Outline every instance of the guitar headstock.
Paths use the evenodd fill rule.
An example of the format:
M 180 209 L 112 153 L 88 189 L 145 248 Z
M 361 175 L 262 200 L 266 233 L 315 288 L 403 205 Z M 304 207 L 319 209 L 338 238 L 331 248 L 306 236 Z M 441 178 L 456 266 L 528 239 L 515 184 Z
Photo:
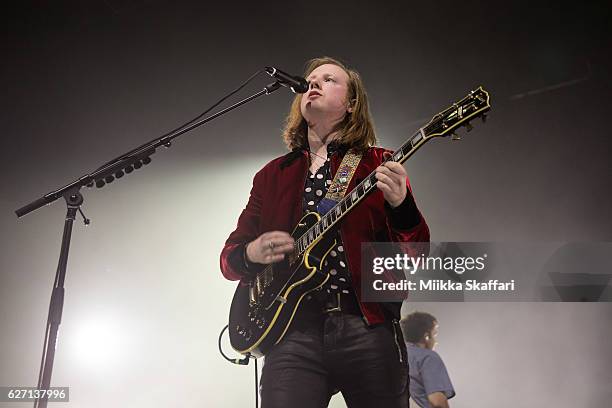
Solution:
M 489 92 L 480 87 L 468 93 L 468 95 L 448 108 L 434 116 L 429 123 L 422 128 L 423 134 L 426 139 L 436 137 L 443 137 L 451 135 L 453 140 L 459 140 L 460 138 L 454 132 L 461 127 L 465 126 L 468 132 L 474 127 L 469 122 L 481 116 L 483 123 L 486 119 L 486 112 L 491 109 Z

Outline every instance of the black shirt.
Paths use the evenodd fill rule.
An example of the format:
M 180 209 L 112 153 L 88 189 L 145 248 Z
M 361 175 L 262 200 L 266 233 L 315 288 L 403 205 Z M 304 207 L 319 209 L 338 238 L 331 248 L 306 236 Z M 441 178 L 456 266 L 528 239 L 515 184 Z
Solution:
M 324 271 L 329 272 L 330 278 L 323 288 L 328 293 L 334 293 L 338 292 L 348 294 L 351 290 L 350 277 L 339 228 L 336 228 L 336 242 L 335 246 L 328 255 L 324 263 Z M 310 170 L 304 186 L 303 205 L 303 210 L 304 214 L 308 212 L 317 212 L 317 206 L 321 200 L 325 197 L 328 188 L 332 181 L 329 158 L 335 149 L 335 145 L 331 144 L 327 146 L 328 156 L 326 161 L 313 175 Z

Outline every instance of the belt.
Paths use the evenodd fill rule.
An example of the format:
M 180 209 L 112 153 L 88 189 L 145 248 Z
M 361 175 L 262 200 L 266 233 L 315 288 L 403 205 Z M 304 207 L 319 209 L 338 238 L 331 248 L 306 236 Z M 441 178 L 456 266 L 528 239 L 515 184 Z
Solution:
M 361 311 L 358 302 L 354 293 L 345 294 L 339 292 L 332 294 L 321 292 L 313 296 L 314 299 L 320 307 L 323 314 L 333 313 L 335 312 L 352 314 L 361 315 Z

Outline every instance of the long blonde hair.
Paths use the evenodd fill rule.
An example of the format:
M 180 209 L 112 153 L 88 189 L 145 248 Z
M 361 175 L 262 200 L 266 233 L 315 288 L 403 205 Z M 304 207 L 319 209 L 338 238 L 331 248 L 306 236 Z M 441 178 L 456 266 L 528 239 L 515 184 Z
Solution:
M 344 119 L 338 124 L 339 134 L 337 138 L 339 145 L 359 151 L 363 151 L 377 143 L 372 119 L 369 110 L 367 95 L 360 74 L 336 59 L 329 57 L 313 58 L 307 62 L 304 77 L 308 77 L 311 72 L 318 67 L 325 64 L 333 64 L 343 69 L 349 76 L 347 100 L 351 102 L 353 110 L 345 115 Z M 308 147 L 308 125 L 301 113 L 300 105 L 303 94 L 296 94 L 286 119 L 286 123 L 283 132 L 283 139 L 289 150 Z

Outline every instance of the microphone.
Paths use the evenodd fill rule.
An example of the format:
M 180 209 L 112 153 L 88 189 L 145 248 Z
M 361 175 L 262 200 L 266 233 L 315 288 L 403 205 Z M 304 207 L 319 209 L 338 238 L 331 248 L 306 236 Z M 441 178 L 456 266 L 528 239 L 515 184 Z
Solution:
M 309 84 L 303 77 L 290 75 L 284 72 L 273 67 L 265 67 L 265 71 L 271 76 L 277 80 L 282 86 L 288 87 L 295 93 L 304 93 L 308 91 Z

